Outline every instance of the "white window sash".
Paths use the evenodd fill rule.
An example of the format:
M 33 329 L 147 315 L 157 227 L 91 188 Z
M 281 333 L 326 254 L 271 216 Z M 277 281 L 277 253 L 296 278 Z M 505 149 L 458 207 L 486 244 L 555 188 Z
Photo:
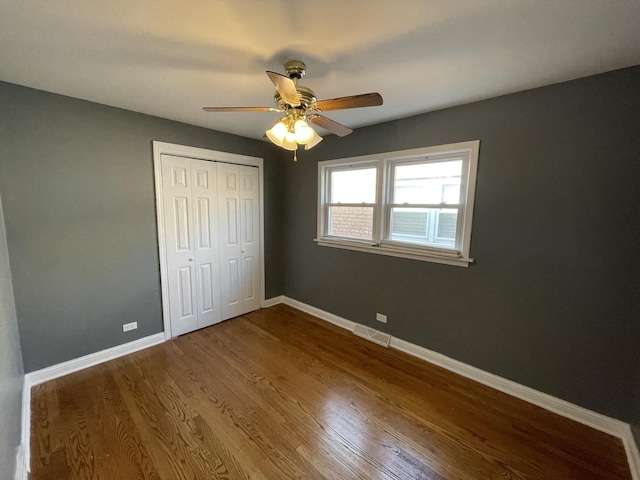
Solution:
M 338 238 L 344 240 L 361 242 L 369 244 L 373 244 L 377 243 L 375 232 L 376 219 L 377 215 L 377 203 L 325 203 L 325 218 L 326 220 L 323 232 L 321 238 L 332 239 Z M 330 235 L 329 232 L 330 231 L 329 220 L 331 216 L 330 211 L 330 207 L 353 207 L 357 208 L 362 207 L 372 208 L 372 218 L 373 222 L 372 231 L 372 236 L 371 240 L 354 237 Z
M 326 203 L 324 204 L 328 207 L 373 207 L 375 208 L 377 204 L 375 203 L 368 203 L 364 202 L 358 203 L 346 203 L 338 202 L 336 203 Z
M 387 227 L 382 238 L 381 242 L 391 242 L 395 245 L 407 244 L 412 248 L 424 248 L 432 250 L 441 250 L 447 252 L 456 252 L 459 254 L 461 250 L 461 242 L 462 232 L 460 232 L 462 219 L 464 215 L 464 205 L 456 204 L 391 204 L 386 206 L 385 218 Z M 397 239 L 391 239 L 391 222 L 392 211 L 394 208 L 417 209 L 429 209 L 440 210 L 442 209 L 457 210 L 456 229 L 456 234 L 454 240 L 454 247 L 443 247 L 439 248 L 435 246 L 411 242 L 403 242 Z M 434 243 L 438 237 L 434 232 Z
M 385 240 L 379 244 L 383 247 L 392 248 L 399 251 L 420 251 L 426 254 L 430 254 L 444 256 L 454 258 L 462 258 L 462 254 L 459 250 L 434 247 L 417 244 L 411 244 L 407 242 L 400 242 L 392 240 Z
M 423 204 L 405 203 L 400 204 L 389 204 L 385 205 L 390 209 L 395 208 L 422 209 L 457 209 L 459 210 L 463 208 L 463 204 L 449 204 L 445 203 L 431 204 Z

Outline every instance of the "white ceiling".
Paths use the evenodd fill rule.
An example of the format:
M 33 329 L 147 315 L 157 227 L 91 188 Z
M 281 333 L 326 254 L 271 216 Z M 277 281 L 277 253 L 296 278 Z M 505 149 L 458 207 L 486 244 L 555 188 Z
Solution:
M 0 80 L 259 139 L 278 114 L 272 113 L 204 113 L 201 106 L 272 106 L 273 86 L 263 71 L 272 70 L 284 73 L 283 62 L 295 58 L 307 63 L 307 75 L 301 83 L 312 88 L 320 99 L 377 91 L 384 97 L 384 106 L 326 113 L 331 118 L 353 128 L 624 67 L 640 64 L 640 0 L 194 0 L 0 0 Z

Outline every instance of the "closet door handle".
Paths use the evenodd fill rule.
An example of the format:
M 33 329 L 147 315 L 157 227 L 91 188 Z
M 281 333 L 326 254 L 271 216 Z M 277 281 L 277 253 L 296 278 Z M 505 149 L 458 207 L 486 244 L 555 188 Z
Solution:
M 195 259 L 192 258 L 187 259 L 191 262 Z

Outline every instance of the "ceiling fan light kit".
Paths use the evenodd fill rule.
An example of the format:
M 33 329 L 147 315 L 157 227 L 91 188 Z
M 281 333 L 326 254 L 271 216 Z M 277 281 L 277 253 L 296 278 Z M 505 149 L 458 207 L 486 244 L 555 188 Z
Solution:
M 315 94 L 310 88 L 298 84 L 298 80 L 305 76 L 306 68 L 305 63 L 293 59 L 285 64 L 286 76 L 276 72 L 266 71 L 267 75 L 276 88 L 274 99 L 276 107 L 202 107 L 206 112 L 238 112 L 242 111 L 279 112 L 286 114 L 266 131 L 266 135 L 272 143 L 285 149 L 294 152 L 294 161 L 298 159 L 296 153 L 299 145 L 304 145 L 305 150 L 309 150 L 322 141 L 322 137 L 310 126 L 309 122 L 341 137 L 350 134 L 352 130 L 318 113 L 308 113 L 315 112 L 382 105 L 383 101 L 379 93 L 370 93 L 317 101 Z
M 266 133 L 267 137 L 276 145 L 281 146 L 286 142 L 294 142 L 298 144 L 305 145 L 310 143 L 316 134 L 314 130 L 310 127 L 303 117 L 294 113 L 288 114 L 284 117 L 278 120 Z

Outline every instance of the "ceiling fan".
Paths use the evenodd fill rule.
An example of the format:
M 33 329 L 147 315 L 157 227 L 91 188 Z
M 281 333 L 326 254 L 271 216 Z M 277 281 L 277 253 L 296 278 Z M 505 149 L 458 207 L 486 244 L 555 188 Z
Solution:
M 306 66 L 303 62 L 296 60 L 285 62 L 286 75 L 270 71 L 265 72 L 276 88 L 274 96 L 275 107 L 202 107 L 205 112 L 277 112 L 284 113 L 283 117 L 277 120 L 266 132 L 266 136 L 275 144 L 285 149 L 296 152 L 299 145 L 304 145 L 305 150 L 309 150 L 319 143 L 322 139 L 308 122 L 318 126 L 341 137 L 351 134 L 353 130 L 318 113 L 326 111 L 383 105 L 383 99 L 379 93 L 370 93 L 341 97 L 318 101 L 314 92 L 309 88 L 297 83 L 306 74 Z M 298 159 L 294 152 L 294 160 Z

